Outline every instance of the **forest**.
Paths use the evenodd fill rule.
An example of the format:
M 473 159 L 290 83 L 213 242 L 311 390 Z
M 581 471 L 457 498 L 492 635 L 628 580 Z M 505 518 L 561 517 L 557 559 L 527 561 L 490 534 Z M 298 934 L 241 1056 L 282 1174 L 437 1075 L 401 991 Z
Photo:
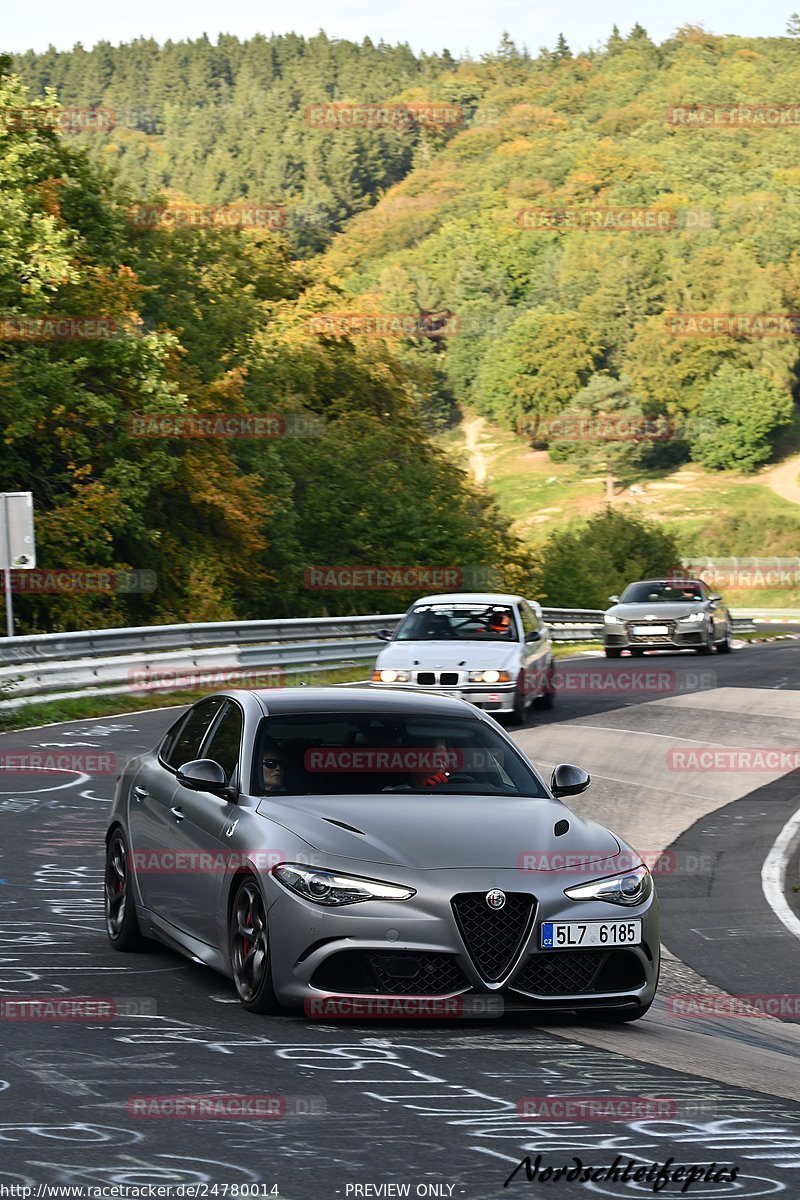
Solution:
M 797 38 L 744 39 L 686 27 L 659 46 L 638 26 L 589 54 L 573 55 L 566 42 L 532 53 L 505 37 L 495 54 L 457 62 L 448 52 L 416 57 L 408 47 L 293 36 L 158 44 L 148 40 L 0 59 L 0 177 L 5 215 L 0 239 L 2 488 L 35 492 L 40 561 L 54 567 L 152 569 L 159 583 L 152 593 L 18 598 L 24 629 L 401 609 L 410 595 L 311 591 L 305 584 L 310 565 L 419 565 L 494 571 L 508 587 L 533 587 L 540 567 L 490 500 L 446 454 L 436 435 L 455 424 L 464 405 L 565 460 L 593 450 L 557 435 L 559 416 L 665 423 L 674 434 L 614 448 L 646 469 L 693 460 L 714 471 L 755 471 L 792 437 L 798 376 L 797 321 L 752 322 L 752 314 L 800 314 L 800 114 L 772 122 L 763 109 L 800 92 Z M 114 336 L 47 339 L 20 324 L 63 316 L 111 319 Z M 186 437 L 186 417 L 263 419 L 279 436 Z M 406 114 L 403 121 L 314 121 L 308 113 L 348 108 Z M 184 419 L 184 436 L 141 436 L 146 417 Z M 72 121 L 75 110 L 114 114 L 111 120 Z M 141 212 L 173 213 L 171 221 L 133 219 Z M 59 104 L 62 121 L 44 119 Z

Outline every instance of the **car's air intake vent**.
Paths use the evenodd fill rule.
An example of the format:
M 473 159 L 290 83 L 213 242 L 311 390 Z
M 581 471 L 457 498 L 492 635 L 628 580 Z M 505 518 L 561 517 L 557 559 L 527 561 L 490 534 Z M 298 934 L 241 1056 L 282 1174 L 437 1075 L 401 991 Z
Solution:
M 440 676 L 440 681 L 443 686 L 456 686 L 459 681 L 459 676 L 457 672 L 442 672 Z
M 491 983 L 501 980 L 513 963 L 530 931 L 535 915 L 536 901 L 533 896 L 523 893 L 509 893 L 505 895 L 505 902 L 501 908 L 490 908 L 484 892 L 458 894 L 452 899 L 452 906 L 459 930 L 474 963 L 482 977 Z

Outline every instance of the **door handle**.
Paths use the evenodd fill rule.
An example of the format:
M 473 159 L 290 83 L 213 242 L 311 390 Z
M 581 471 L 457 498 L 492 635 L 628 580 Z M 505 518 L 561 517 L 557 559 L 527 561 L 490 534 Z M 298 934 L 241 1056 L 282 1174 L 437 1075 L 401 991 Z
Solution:
M 170 810 L 172 814 L 178 822 L 182 821 L 184 818 L 183 810 L 179 807 L 172 807 Z
M 139 803 L 143 800 L 148 797 L 147 791 L 143 788 L 137 785 L 132 790 L 135 798 Z

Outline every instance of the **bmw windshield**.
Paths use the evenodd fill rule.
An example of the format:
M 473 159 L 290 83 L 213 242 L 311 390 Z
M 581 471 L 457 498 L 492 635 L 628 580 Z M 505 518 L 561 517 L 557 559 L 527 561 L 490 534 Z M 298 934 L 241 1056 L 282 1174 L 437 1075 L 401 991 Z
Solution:
M 426 640 L 497 641 L 513 642 L 518 640 L 515 615 L 511 606 L 500 604 L 442 603 L 419 604 L 407 615 L 395 633 L 394 640 L 402 641 L 409 640 L 421 641 Z

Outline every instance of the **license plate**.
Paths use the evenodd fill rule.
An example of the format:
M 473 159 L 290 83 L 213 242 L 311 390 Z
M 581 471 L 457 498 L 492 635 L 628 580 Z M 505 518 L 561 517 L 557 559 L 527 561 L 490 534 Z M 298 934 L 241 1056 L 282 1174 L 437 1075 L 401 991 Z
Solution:
M 640 919 L 625 921 L 546 922 L 541 925 L 541 949 L 634 945 L 640 944 L 642 939 Z
M 667 635 L 669 631 L 667 625 L 652 625 L 648 626 L 634 626 L 632 631 L 637 636 L 660 635 Z

